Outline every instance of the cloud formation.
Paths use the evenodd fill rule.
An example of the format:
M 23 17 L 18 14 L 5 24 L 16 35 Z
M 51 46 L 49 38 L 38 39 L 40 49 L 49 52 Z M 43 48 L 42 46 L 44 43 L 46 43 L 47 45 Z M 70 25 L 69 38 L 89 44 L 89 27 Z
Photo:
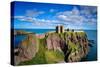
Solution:
M 27 15 L 25 16 L 34 17 L 35 17 L 41 14 L 42 14 L 46 13 L 43 11 L 31 10 L 27 10 L 25 14 Z
M 73 28 L 78 27 L 78 26 L 81 27 L 86 24 L 94 26 L 93 25 L 95 24 L 96 26 L 97 22 L 97 16 L 96 12 L 97 14 L 97 9 L 94 7 L 84 7 L 86 6 L 80 7 L 80 9 L 74 6 L 72 10 L 67 10 L 60 12 L 56 12 L 55 15 L 53 15 L 51 16 L 56 18 L 54 20 L 48 19 L 43 18 L 43 19 L 38 18 L 38 16 L 45 14 L 45 11 L 30 10 L 27 10 L 24 16 L 14 16 L 14 20 L 15 19 L 25 22 L 32 22 L 34 26 L 43 26 L 41 27 L 45 26 L 52 27 L 58 25 L 64 25 L 66 27 L 72 27 L 73 25 Z M 52 13 L 56 11 L 54 9 L 50 9 L 49 12 L 53 12 Z
M 95 19 L 92 15 L 93 13 L 94 12 L 97 11 L 92 8 L 91 10 L 88 8 L 85 8 L 80 11 L 79 10 L 77 7 L 72 7 L 74 8 L 70 11 L 66 11 L 57 13 L 57 18 L 62 21 L 64 21 L 68 23 L 73 24 L 81 25 L 85 23 L 90 23 L 91 24 L 96 23 L 96 17 Z M 89 17 L 91 18 L 86 18 Z M 91 13 L 91 11 L 93 12 Z M 93 10 L 95 10 L 93 11 L 92 10 Z

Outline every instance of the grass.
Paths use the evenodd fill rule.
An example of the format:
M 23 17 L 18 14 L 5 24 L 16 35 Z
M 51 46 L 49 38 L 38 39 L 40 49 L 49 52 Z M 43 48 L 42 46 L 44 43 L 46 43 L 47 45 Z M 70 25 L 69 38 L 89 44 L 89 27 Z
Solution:
M 69 51 L 70 49 L 73 53 L 74 52 L 78 50 L 78 45 L 74 44 L 73 42 L 69 41 L 68 45 L 69 47 Z
M 47 63 L 56 63 L 62 61 L 64 61 L 64 54 L 63 53 L 59 51 L 48 50 L 45 52 L 46 58 Z

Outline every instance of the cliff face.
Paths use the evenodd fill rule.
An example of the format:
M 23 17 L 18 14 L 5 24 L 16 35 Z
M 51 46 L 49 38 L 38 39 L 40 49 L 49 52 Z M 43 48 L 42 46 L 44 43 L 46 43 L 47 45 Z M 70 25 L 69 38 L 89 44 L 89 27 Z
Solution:
M 61 51 L 60 44 L 61 46 L 60 41 L 61 43 L 61 39 L 58 34 L 51 34 L 50 36 L 49 34 L 46 40 L 48 50 L 57 50 Z M 62 43 L 62 45 L 63 45 L 63 44 Z
M 17 52 L 17 54 L 15 51 L 15 65 L 19 64 L 20 62 L 30 60 L 34 57 L 35 57 L 35 56 L 38 51 L 38 40 L 34 34 L 28 34 L 27 37 L 27 39 L 23 40 L 18 47 Z
M 40 38 L 38 37 L 34 34 L 30 34 L 30 33 L 27 34 L 27 38 L 21 42 L 17 49 L 15 49 L 15 65 L 22 64 L 20 65 L 31 64 L 38 64 L 53 63 L 68 62 L 77 62 L 79 61 L 87 55 L 89 49 L 88 44 L 89 44 L 88 41 L 86 33 L 82 31 L 83 32 L 78 32 L 66 31 L 68 32 L 60 33 L 54 33 L 56 32 L 48 33 L 44 34 L 44 38 Z
M 85 32 L 64 32 L 66 33 L 56 34 L 58 33 L 53 33 L 46 35 L 47 39 L 46 38 L 47 48 L 49 50 L 58 50 L 64 53 L 66 63 L 67 62 L 76 62 L 80 60 L 87 55 L 89 47 L 88 49 L 88 40 L 86 35 Z

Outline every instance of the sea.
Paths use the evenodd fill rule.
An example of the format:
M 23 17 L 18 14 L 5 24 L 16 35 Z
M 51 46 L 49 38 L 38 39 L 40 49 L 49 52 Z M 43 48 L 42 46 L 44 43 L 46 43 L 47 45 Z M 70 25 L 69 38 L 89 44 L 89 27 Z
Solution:
M 92 43 L 92 47 L 89 47 L 89 51 L 86 57 L 81 60 L 82 61 L 96 61 L 97 59 L 97 30 L 83 30 L 86 32 L 88 39 L 89 40 L 91 40 L 95 43 Z M 23 30 L 29 32 L 33 32 L 37 34 L 43 34 L 50 31 L 55 31 L 55 29 L 14 29 L 17 30 Z M 27 37 L 24 35 L 16 35 L 18 36 L 14 36 L 14 46 L 15 48 L 19 45 L 21 41 L 25 39 Z

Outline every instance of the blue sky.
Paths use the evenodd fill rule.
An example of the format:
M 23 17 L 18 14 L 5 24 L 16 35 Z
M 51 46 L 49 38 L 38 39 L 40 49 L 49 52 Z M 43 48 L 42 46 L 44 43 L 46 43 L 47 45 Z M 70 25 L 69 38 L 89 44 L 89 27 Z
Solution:
M 41 3 L 25 2 L 13 2 L 12 5 L 12 12 L 14 9 L 14 15 L 11 16 L 12 20 L 13 18 L 12 27 L 14 27 L 14 29 L 53 29 L 56 28 L 54 27 L 58 25 L 62 25 L 66 28 L 77 29 L 97 29 L 97 7 L 95 6 L 83 6 L 75 5 L 59 4 L 55 4 Z

